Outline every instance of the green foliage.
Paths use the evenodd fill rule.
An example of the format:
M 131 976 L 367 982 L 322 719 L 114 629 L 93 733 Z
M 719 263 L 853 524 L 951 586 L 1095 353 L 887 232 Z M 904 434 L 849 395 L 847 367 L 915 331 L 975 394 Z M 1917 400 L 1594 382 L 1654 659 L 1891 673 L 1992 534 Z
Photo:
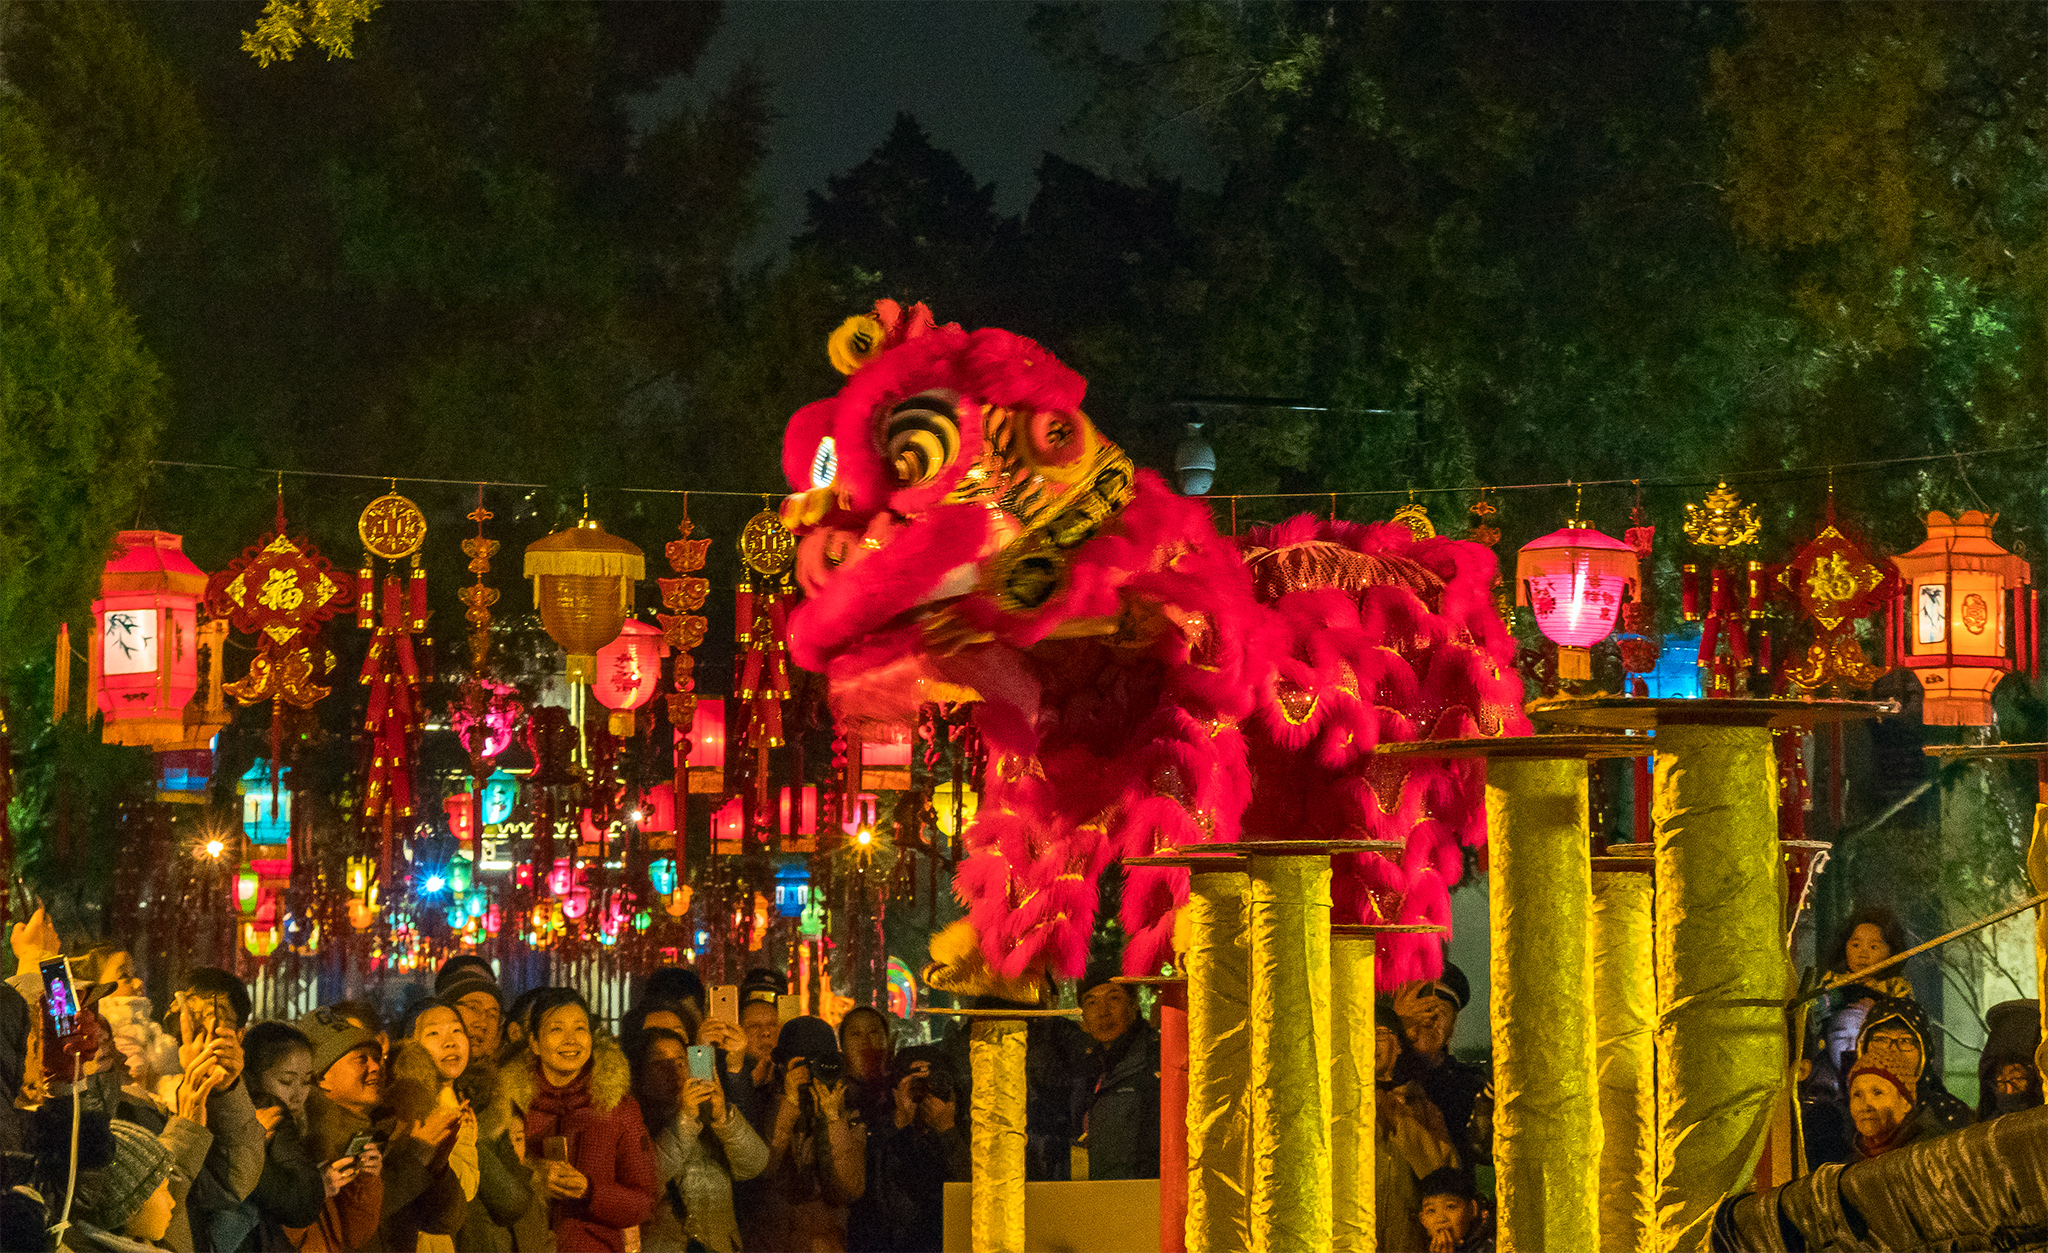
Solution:
M 305 0 L 300 4 L 290 0 L 269 0 L 254 32 L 243 31 L 242 50 L 250 54 L 261 67 L 276 61 L 291 61 L 297 49 L 309 39 L 326 51 L 329 59 L 352 57 L 355 23 L 367 20 L 380 6 L 379 0 Z
M 0 100 L 0 291 L 0 463 L 7 471 L 0 475 L 0 674 L 28 655 L 47 650 L 58 621 L 84 613 L 116 530 L 132 516 L 162 420 L 162 387 L 158 364 L 141 341 L 117 289 L 110 257 L 114 247 L 82 176 L 52 150 L 27 109 L 14 100 Z

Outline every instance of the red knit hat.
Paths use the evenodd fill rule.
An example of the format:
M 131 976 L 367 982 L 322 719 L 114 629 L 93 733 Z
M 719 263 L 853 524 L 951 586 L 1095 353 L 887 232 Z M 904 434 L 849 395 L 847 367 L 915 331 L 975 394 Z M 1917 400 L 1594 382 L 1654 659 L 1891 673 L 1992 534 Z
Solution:
M 1881 1078 L 1896 1088 L 1908 1106 L 1917 1105 L 1917 1099 L 1912 1087 L 1890 1070 L 1872 1062 L 1862 1061 L 1853 1066 L 1844 1089 L 1852 1087 L 1857 1077 L 1864 1075 L 1872 1075 Z

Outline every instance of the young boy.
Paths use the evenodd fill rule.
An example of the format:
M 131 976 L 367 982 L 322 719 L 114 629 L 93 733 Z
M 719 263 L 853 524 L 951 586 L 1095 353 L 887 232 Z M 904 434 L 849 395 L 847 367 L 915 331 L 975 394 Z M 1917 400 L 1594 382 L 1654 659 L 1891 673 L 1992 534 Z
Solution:
M 1495 1215 L 1477 1198 L 1470 1177 L 1455 1167 L 1445 1167 L 1434 1171 L 1421 1181 L 1419 1223 L 1430 1238 L 1430 1253 L 1495 1253 Z

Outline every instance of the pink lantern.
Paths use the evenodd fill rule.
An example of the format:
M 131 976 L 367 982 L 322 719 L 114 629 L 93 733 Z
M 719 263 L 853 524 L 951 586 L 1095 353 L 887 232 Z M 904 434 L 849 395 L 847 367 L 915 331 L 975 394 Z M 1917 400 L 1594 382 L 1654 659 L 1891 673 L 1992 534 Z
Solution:
M 588 888 L 579 885 L 570 889 L 561 899 L 562 914 L 569 919 L 580 919 L 588 913 L 591 901 L 591 893 Z
M 599 702 L 611 711 L 610 730 L 615 736 L 634 734 L 634 711 L 651 699 L 659 684 L 661 660 L 670 651 L 658 628 L 628 617 L 617 637 L 595 653 L 596 668 L 591 690 Z
M 912 728 L 899 723 L 874 738 L 863 740 L 860 747 L 861 789 L 867 791 L 903 790 L 909 788 L 911 777 Z
M 556 859 L 547 877 L 547 886 L 549 893 L 557 897 L 564 896 L 574 884 L 575 878 L 573 860 L 565 857 Z
M 1591 679 L 1590 648 L 1612 633 L 1621 606 L 1638 580 L 1639 560 L 1632 546 L 1586 527 L 1575 518 L 1564 528 L 1528 543 L 1517 556 L 1518 604 L 1531 607 L 1541 633 L 1559 646 L 1558 677 L 1563 680 Z
M 160 746 L 180 744 L 185 738 L 184 710 L 199 687 L 197 609 L 208 579 L 182 551 L 182 537 L 162 531 L 125 531 L 118 533 L 114 555 L 104 566 L 100 599 L 94 602 L 95 640 L 89 651 L 91 686 L 105 721 L 103 739 L 108 744 Z

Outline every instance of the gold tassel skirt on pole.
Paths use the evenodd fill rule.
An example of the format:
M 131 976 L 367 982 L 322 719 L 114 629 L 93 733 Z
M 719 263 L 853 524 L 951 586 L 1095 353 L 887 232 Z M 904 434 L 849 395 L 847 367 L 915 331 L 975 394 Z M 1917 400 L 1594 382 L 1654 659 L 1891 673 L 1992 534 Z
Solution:
M 1594 1020 L 1599 1112 L 1602 1131 L 1600 1166 L 1599 1249 L 1606 1253 L 1634 1253 L 1652 1247 L 1656 1192 L 1654 1050 L 1655 1036 L 1655 994 L 1651 920 L 1654 885 L 1649 872 L 1625 870 L 1596 871 L 1593 878 Z
M 1187 956 L 1188 1101 L 1187 1130 L 1189 1180 L 1185 1229 L 1187 1253 L 1236 1253 L 1249 1247 L 1247 1174 L 1250 1118 L 1251 1056 L 1247 1002 L 1249 991 L 1249 949 L 1246 910 L 1247 874 L 1197 871 L 1191 874 L 1187 911 L 1190 938 Z
M 1016 1019 L 976 1019 L 970 1024 L 969 1051 L 973 1084 L 972 1097 L 970 1238 L 973 1253 L 1022 1253 L 1024 1242 L 1026 1115 L 1026 1023 Z
M 1498 1246 L 1505 1253 L 1549 1253 L 1596 1249 L 1601 1131 L 1596 1112 L 1592 969 L 1589 947 L 1591 903 L 1590 837 L 1587 823 L 1586 762 L 1576 759 L 1500 759 L 1488 762 L 1489 882 Z
M 1332 1187 L 1332 1253 L 1373 1253 L 1377 1246 L 1375 1202 L 1375 1041 L 1375 940 L 1369 936 L 1344 936 L 1331 941 L 1331 1005 L 1332 1103 L 1330 1123 Z
M 1253 844 L 1250 871 L 1251 1167 L 1249 1248 L 1255 1253 L 1307 1253 L 1328 1248 L 1331 1230 L 1331 1168 L 1329 1114 L 1331 1101 L 1330 969 L 1331 873 L 1328 855 L 1258 856 Z
M 1778 844 L 1776 766 L 1768 728 L 1666 724 L 1656 732 L 1655 973 L 1658 1017 L 1656 1106 L 1660 1178 L 1654 1248 L 1660 1253 L 1694 1253 L 1708 1248 L 1712 1220 L 1721 1199 L 1750 1182 L 1788 1069 L 1784 1004 L 1791 986 L 1784 934 L 1784 881 Z

